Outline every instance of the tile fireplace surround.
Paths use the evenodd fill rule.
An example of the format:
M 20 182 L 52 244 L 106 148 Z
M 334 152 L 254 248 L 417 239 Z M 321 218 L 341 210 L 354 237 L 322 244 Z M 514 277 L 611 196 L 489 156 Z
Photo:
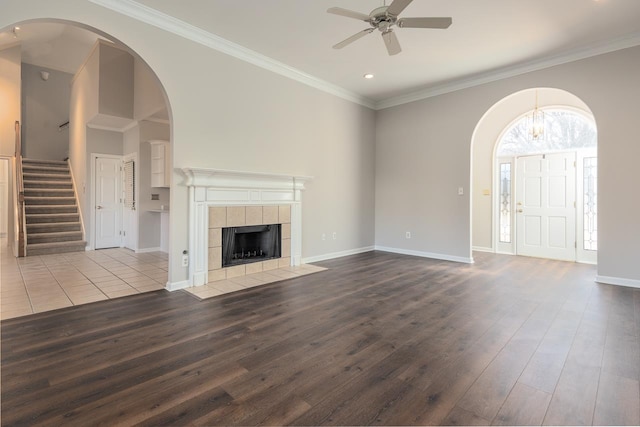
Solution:
M 211 281 L 226 279 L 287 266 L 299 266 L 301 262 L 302 234 L 302 194 L 305 182 L 310 181 L 310 177 L 210 169 L 184 168 L 183 172 L 186 177 L 186 184 L 189 188 L 189 250 L 191 261 L 189 267 L 189 278 L 182 286 L 172 287 L 171 290 L 204 285 Z M 219 255 L 221 243 L 221 227 L 262 224 L 282 224 L 282 258 L 237 266 L 222 268 Z
M 215 206 L 209 207 L 208 252 L 208 282 L 232 278 L 276 269 L 280 267 L 286 267 L 291 266 L 291 207 L 287 205 L 263 205 L 259 206 Z M 281 254 L 280 258 L 234 266 L 222 267 L 222 229 L 228 227 L 235 227 L 257 225 L 269 225 L 272 224 L 281 224 Z

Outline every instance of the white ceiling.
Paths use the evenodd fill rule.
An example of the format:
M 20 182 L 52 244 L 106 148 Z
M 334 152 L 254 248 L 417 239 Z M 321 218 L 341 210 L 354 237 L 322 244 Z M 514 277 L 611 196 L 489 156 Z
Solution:
M 29 23 L 21 24 L 15 37 L 10 28 L 0 34 L 0 49 L 17 43 L 21 43 L 22 61 L 26 63 L 69 73 L 75 74 L 90 52 L 95 42 L 99 37 L 96 33 L 78 27 L 53 22 L 51 23 Z
M 414 29 L 408 28 L 395 29 L 404 52 L 389 58 L 379 33 L 375 32 L 338 51 L 330 46 L 369 26 L 364 22 L 326 13 L 327 8 L 335 6 L 366 13 L 382 5 L 382 0 L 182 0 L 135 0 L 139 3 L 174 17 L 323 80 L 375 101 L 379 101 L 510 67 L 515 67 L 606 45 L 611 43 L 631 45 L 640 44 L 640 0 L 414 0 L 402 13 L 400 17 L 451 16 L 454 24 L 447 30 Z M 372 81 L 362 78 L 365 73 L 376 74 Z
M 413 0 L 400 17 L 451 16 L 454 24 L 447 30 L 396 28 L 403 51 L 395 56 L 388 56 L 379 33 L 375 32 L 338 51 L 330 46 L 369 26 L 364 22 L 326 13 L 327 8 L 335 6 L 366 13 L 383 4 L 381 0 L 183 0 L 89 0 L 107 7 L 142 7 L 146 16 L 156 14 L 154 22 L 171 22 L 156 18 L 165 14 L 269 58 L 296 70 L 378 104 L 413 93 L 485 80 L 505 72 L 515 73 L 623 47 L 640 44 L 640 0 Z M 97 36 L 84 30 L 59 24 L 25 24 L 20 31 L 25 62 L 75 73 Z M 15 41 L 10 33 L 1 33 L 0 48 Z M 363 79 L 364 73 L 374 73 L 375 79 Z

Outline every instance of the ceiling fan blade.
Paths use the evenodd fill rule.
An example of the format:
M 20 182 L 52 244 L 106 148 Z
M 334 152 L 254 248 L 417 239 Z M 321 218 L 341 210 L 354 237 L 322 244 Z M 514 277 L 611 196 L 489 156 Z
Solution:
M 396 34 L 391 30 L 389 30 L 381 34 L 384 41 L 389 55 L 395 55 L 401 52 L 401 48 L 398 40 Z
M 357 33 L 342 41 L 333 46 L 334 49 L 340 49 L 363 37 L 368 34 L 370 34 L 373 30 L 374 32 L 374 28 L 369 28 Z
M 333 14 L 356 19 L 364 21 L 369 23 L 370 16 L 366 14 L 345 9 L 337 7 L 333 7 L 328 9 L 327 8 L 327 12 Z
M 394 16 L 398 16 L 413 0 L 394 0 L 389 6 L 387 10 L 387 13 Z
M 448 17 L 426 17 L 422 18 L 401 18 L 397 20 L 397 25 L 402 28 L 424 28 L 441 29 L 445 29 L 449 27 L 452 23 L 452 18 Z

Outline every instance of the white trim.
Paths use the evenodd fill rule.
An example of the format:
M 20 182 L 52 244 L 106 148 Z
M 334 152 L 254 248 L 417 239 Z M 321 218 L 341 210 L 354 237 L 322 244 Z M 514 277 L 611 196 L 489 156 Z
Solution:
M 91 2 L 137 20 L 156 27 L 205 46 L 299 82 L 344 99 L 375 110 L 375 102 L 369 99 L 311 75 L 295 68 L 237 44 L 152 8 L 131 0 L 90 0 Z
M 167 290 L 171 292 L 191 287 L 190 281 L 188 280 L 183 280 L 185 281 L 171 282 L 167 282 L 165 288 Z
M 597 275 L 595 279 L 596 282 L 604 284 L 620 286 L 636 288 L 640 288 L 640 280 L 623 278 Z
M 375 246 L 367 246 L 369 247 L 364 247 L 337 252 L 329 253 L 321 255 L 303 258 L 301 263 L 305 264 L 317 262 L 334 259 L 357 254 L 368 252 L 375 250 Z
M 462 78 L 450 83 L 440 85 L 379 101 L 375 105 L 375 109 L 379 110 L 425 99 L 501 80 L 571 62 L 636 46 L 640 44 L 640 32 L 639 32 L 602 43 L 596 43 L 580 49 L 566 52 L 540 60 L 528 62 L 522 65 L 502 68 L 501 70 L 482 74 L 467 78 Z
M 139 124 L 138 121 L 131 119 L 127 119 L 131 122 L 122 127 L 115 127 L 89 123 L 86 124 L 87 128 L 98 130 L 117 132 L 121 132 L 122 133 L 127 131 L 133 128 Z
M 375 245 L 375 250 L 380 251 L 413 256 L 436 259 L 441 260 L 457 262 L 462 263 L 473 264 L 474 262 L 473 257 L 462 257 L 450 255 L 418 251 L 397 248 L 393 248 Z
M 79 197 L 77 184 L 76 180 L 74 176 L 72 165 L 70 159 L 67 159 L 67 165 L 69 169 L 71 178 L 74 191 L 74 196 L 76 200 L 76 204 L 78 209 L 79 219 L 80 219 L 82 234 L 86 244 L 87 242 L 86 248 L 89 248 L 89 245 L 87 241 L 87 233 L 85 228 L 84 219 L 82 211 L 82 208 Z
M 141 253 L 158 252 L 162 252 L 161 248 L 159 247 L 154 247 L 150 248 L 147 248 L 137 249 L 133 252 L 137 253 Z
M 488 247 L 472 246 L 472 251 L 484 252 L 491 253 L 496 253 L 493 248 Z

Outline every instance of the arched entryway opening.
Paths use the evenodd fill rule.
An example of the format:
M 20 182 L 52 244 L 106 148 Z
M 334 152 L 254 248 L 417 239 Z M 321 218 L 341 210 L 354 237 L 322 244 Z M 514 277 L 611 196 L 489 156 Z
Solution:
M 41 304 L 28 300 L 24 305 L 36 312 L 164 288 L 169 278 L 169 210 L 171 194 L 172 148 L 172 115 L 166 92 L 157 75 L 138 54 L 114 37 L 100 30 L 77 22 L 53 19 L 37 19 L 13 24 L 1 30 L 12 34 L 11 41 L 0 37 L 0 50 L 15 52 L 16 79 L 8 83 L 16 86 L 17 121 L 22 125 L 22 156 L 49 170 L 68 168 L 70 179 L 64 182 L 64 197 L 75 200 L 60 212 L 65 218 L 51 218 L 59 212 L 32 212 L 43 217 L 23 220 L 28 237 L 31 232 L 40 235 L 27 241 L 27 260 L 17 262 L 16 267 L 40 263 L 48 283 L 59 285 L 55 302 L 43 300 Z M 29 242 L 36 244 L 48 238 L 66 242 L 71 233 L 81 234 L 74 252 L 47 247 L 39 253 Z M 56 182 L 36 183 L 32 177 L 32 197 L 48 198 L 58 191 Z M 39 128 L 66 137 L 65 145 L 54 146 L 48 137 L 34 137 L 32 130 Z M 14 245 L 18 230 L 12 224 L 7 249 Z M 53 109 L 62 110 L 64 117 L 51 120 Z M 66 102 L 53 98 L 52 93 L 66 97 Z M 48 121 L 55 126 L 51 129 L 39 126 Z M 17 214 L 16 202 L 6 204 Z M 27 104 L 40 106 L 40 110 L 31 110 Z M 25 175 L 25 198 L 28 180 Z M 28 288 L 23 297 L 31 294 Z
M 472 241 L 474 250 L 595 263 L 597 258 L 597 131 L 595 121 L 588 107 L 574 95 L 562 90 L 549 88 L 534 88 L 515 93 L 495 104 L 480 121 L 474 134 L 472 180 Z M 544 112 L 544 134 L 538 138 L 531 137 L 531 115 L 536 105 L 536 96 L 540 112 Z

